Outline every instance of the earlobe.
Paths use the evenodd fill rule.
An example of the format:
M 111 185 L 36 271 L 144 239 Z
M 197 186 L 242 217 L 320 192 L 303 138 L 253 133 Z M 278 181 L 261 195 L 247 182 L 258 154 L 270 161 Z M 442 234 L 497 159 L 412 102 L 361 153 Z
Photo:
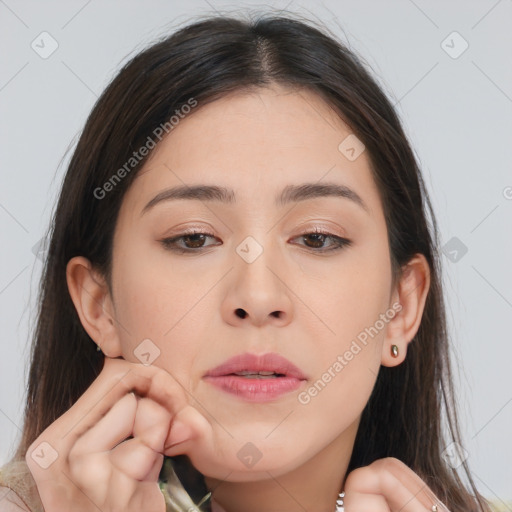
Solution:
M 92 266 L 89 260 L 80 255 L 69 260 L 66 269 L 66 278 L 69 292 L 83 327 L 96 344 L 100 347 L 103 353 L 109 357 L 117 357 L 121 355 L 121 346 L 116 327 L 113 306 L 107 284 L 104 279 Z
M 391 367 L 401 364 L 406 356 L 408 344 L 412 341 L 418 330 L 421 322 L 430 285 L 430 268 L 424 254 L 416 254 L 406 265 L 403 270 L 402 275 L 393 295 L 393 303 L 400 303 L 400 309 L 389 323 L 383 346 L 381 365 Z

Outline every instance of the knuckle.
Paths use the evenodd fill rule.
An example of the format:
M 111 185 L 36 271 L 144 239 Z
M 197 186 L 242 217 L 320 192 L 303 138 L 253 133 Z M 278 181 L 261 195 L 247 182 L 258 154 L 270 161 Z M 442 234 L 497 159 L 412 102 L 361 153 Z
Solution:
M 151 374 L 147 374 L 146 368 L 141 365 L 139 367 L 135 368 L 126 375 L 126 377 L 123 377 L 121 381 L 125 387 L 127 391 L 138 391 L 144 394 L 148 393 L 150 389 L 153 378 Z
M 392 473 L 397 477 L 401 477 L 407 473 L 411 473 L 411 470 L 407 464 L 396 458 L 393 458 L 389 461 L 388 466 L 388 470 Z
M 134 364 L 124 359 L 120 359 L 108 358 L 106 356 L 104 365 L 100 373 L 100 377 L 102 375 L 110 381 L 116 381 L 116 380 L 121 382 L 132 374 L 134 370 Z
M 400 460 L 394 457 L 386 457 L 384 458 L 378 459 L 372 463 L 372 467 L 373 466 L 380 471 L 390 471 L 400 469 L 402 469 L 404 465 Z
M 72 481 L 81 489 L 88 488 L 97 488 L 98 485 L 101 486 L 105 485 L 110 479 L 110 468 L 104 459 L 96 456 L 79 456 L 70 461 L 69 469 Z
M 368 477 L 374 472 L 374 469 L 370 466 L 363 467 L 357 468 L 350 472 L 346 479 L 345 484 L 345 489 L 354 489 L 360 487 L 361 484 L 365 482 Z
M 155 389 L 165 390 L 169 388 L 169 386 L 173 384 L 173 379 L 172 381 L 168 373 L 164 371 L 160 371 L 155 373 L 152 380 L 152 388 Z
M 79 442 L 76 442 L 70 449 L 67 455 L 67 459 L 69 467 L 74 466 L 78 466 L 82 463 L 84 455 L 82 449 L 81 451 Z
M 156 400 L 156 402 L 162 405 L 169 403 L 169 401 L 174 401 L 180 397 L 180 387 L 174 378 L 166 371 L 157 367 L 153 367 L 153 371 L 151 377 L 147 379 L 147 387 L 145 395 Z
M 391 493 L 397 493 L 399 489 L 402 485 L 399 477 L 401 474 L 405 465 L 402 461 L 394 457 L 387 457 L 376 460 L 372 465 L 377 473 L 380 483 L 381 488 L 385 488 Z
M 376 460 L 367 466 L 361 467 L 354 470 L 346 477 L 345 488 L 357 488 L 364 487 L 366 482 L 371 481 L 379 481 L 381 486 L 384 486 L 389 489 L 396 489 L 400 483 L 397 476 L 405 464 L 395 457 L 385 457 Z
M 393 472 L 388 470 L 383 472 L 380 476 L 381 482 L 381 487 L 387 489 L 390 494 L 398 495 L 399 489 L 403 486 L 401 482 Z

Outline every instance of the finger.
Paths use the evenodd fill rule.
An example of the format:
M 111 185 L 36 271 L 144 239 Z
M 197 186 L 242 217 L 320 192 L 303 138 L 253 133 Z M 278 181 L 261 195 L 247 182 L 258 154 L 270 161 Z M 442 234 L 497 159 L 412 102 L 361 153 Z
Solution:
M 163 454 L 171 457 L 179 454 L 188 452 L 191 446 L 194 445 L 196 449 L 205 453 L 210 450 L 213 445 L 212 430 L 211 425 L 207 419 L 193 406 L 187 405 L 173 417 L 169 434 L 165 442 Z
M 155 458 L 155 462 L 153 466 L 149 471 L 145 479 L 143 480 L 153 482 L 158 482 L 159 480 L 160 473 L 165 459 L 164 455 L 160 454 L 158 454 L 162 456 L 161 457 L 157 457 Z
M 154 451 L 139 438 L 135 438 L 127 440 L 121 443 L 109 452 L 109 459 L 112 466 L 134 480 L 141 481 L 147 480 L 152 477 L 155 470 L 155 466 L 159 463 L 161 468 L 163 461 L 163 455 Z
M 344 512 L 391 512 L 386 499 L 381 495 L 357 492 L 358 491 L 351 490 L 345 491 L 344 504 Z
M 392 512 L 398 511 L 405 512 L 421 512 L 430 511 L 433 504 L 431 496 L 435 496 L 422 479 L 402 462 L 394 458 L 385 458 L 374 462 L 368 466 L 354 470 L 348 476 L 345 483 L 345 490 L 347 498 L 352 493 L 380 494 L 384 496 Z
M 164 449 L 164 444 L 169 434 L 170 427 L 173 417 L 166 409 L 151 399 L 143 397 L 138 399 L 137 406 L 133 428 L 133 436 L 141 439 L 144 443 L 152 448 L 156 452 L 163 453 Z
M 141 364 L 132 363 L 124 360 L 105 357 L 104 369 L 85 392 L 73 405 L 66 414 L 58 418 L 47 430 L 48 442 L 56 439 L 61 450 L 68 452 L 80 436 L 99 421 L 108 411 L 117 402 L 130 391 L 135 391 L 138 395 L 150 397 L 171 412 L 175 414 L 188 404 L 186 396 L 181 386 L 169 373 L 162 369 L 154 366 L 147 367 Z
M 69 467 L 69 473 L 75 479 L 79 479 L 84 482 L 91 480 L 95 482 L 101 472 L 108 477 L 108 468 L 100 457 L 93 460 L 89 457 L 86 465 L 85 456 L 108 451 L 131 435 L 137 404 L 135 394 L 129 393 L 116 402 L 112 407 L 96 424 L 76 440 L 74 444 L 66 450 L 53 438 L 49 441 L 50 447 L 45 446 L 45 450 L 51 454 L 53 449 L 57 454 L 57 463 L 51 465 L 49 471 L 36 463 L 30 453 L 37 453 L 44 449 L 37 446 L 44 446 L 41 437 L 51 437 L 44 434 L 34 441 L 27 452 L 26 461 L 32 473 L 41 483 L 54 479 L 53 472 L 59 470 L 67 472 Z
M 380 459 L 384 469 L 387 469 L 395 478 L 396 485 L 400 485 L 409 491 L 411 498 L 410 502 L 411 510 L 415 511 L 417 510 L 421 511 L 426 510 L 430 512 L 433 505 L 437 505 L 439 512 L 447 512 L 446 507 L 442 508 L 440 500 L 436 498 L 434 493 L 422 479 L 418 474 L 401 461 L 395 458 Z M 404 512 L 409 510 L 405 507 Z
M 165 498 L 159 487 L 157 482 L 151 482 L 147 481 L 139 482 L 132 479 L 122 472 L 114 471 L 109 482 L 109 488 L 111 489 L 110 500 L 108 504 L 111 508 L 103 507 L 102 510 L 123 510 L 123 512 L 162 512 L 165 508 Z
M 98 422 L 77 439 L 69 453 L 70 460 L 90 453 L 103 452 L 112 450 L 115 446 L 127 438 L 132 435 L 133 428 L 137 407 L 137 400 L 133 394 L 129 393 L 121 398 Z

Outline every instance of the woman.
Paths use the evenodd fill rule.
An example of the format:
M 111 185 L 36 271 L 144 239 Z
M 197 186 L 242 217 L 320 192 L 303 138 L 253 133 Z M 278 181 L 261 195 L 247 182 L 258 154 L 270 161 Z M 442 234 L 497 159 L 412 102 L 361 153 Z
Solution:
M 453 399 L 435 219 L 415 158 L 392 105 L 356 56 L 321 27 L 291 17 L 269 16 L 249 21 L 221 16 L 199 20 L 147 49 L 127 63 L 99 99 L 88 120 L 68 168 L 53 221 L 47 260 L 41 283 L 41 301 L 33 348 L 23 435 L 12 464 L 4 470 L 3 482 L 13 490 L 0 503 L 0 510 L 69 510 L 188 510 L 237 511 L 294 510 L 448 511 L 490 510 L 478 493 L 462 456 L 456 465 L 445 454 L 461 444 Z M 461 467 L 472 491 L 467 491 L 455 467 Z M 447 432 L 442 430 L 441 413 L 445 412 Z

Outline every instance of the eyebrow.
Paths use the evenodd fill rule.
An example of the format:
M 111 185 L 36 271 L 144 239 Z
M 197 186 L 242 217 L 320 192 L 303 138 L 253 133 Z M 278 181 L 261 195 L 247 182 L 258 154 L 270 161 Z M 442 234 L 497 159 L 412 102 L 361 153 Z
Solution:
M 344 185 L 329 182 L 327 183 L 306 183 L 298 185 L 287 185 L 275 199 L 275 203 L 277 207 L 282 207 L 289 203 L 303 201 L 315 198 L 324 197 L 335 197 L 347 199 L 353 202 L 369 213 L 369 208 L 360 196 L 352 189 Z M 141 216 L 156 205 L 164 201 L 183 200 L 215 201 L 230 204 L 236 204 L 236 196 L 234 191 L 228 188 L 214 185 L 183 185 L 163 190 L 159 193 L 145 205 L 141 212 Z

